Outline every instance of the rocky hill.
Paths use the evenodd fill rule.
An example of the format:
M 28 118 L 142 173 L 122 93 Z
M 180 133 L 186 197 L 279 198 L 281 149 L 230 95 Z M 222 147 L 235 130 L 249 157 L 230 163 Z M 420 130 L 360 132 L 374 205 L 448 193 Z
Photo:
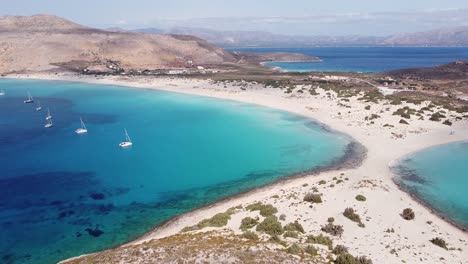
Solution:
M 10 16 L 0 17 L 0 73 L 43 71 L 53 70 L 58 67 L 72 69 L 81 69 L 89 67 L 102 68 L 109 67 L 109 62 L 116 67 L 139 69 L 177 67 L 182 67 L 194 65 L 219 64 L 230 62 L 236 62 L 237 58 L 233 54 L 215 46 L 197 37 L 172 35 L 154 35 L 131 32 L 114 32 L 85 27 L 56 16 L 44 15 L 37 15 L 33 16 Z
M 406 79 L 416 79 L 439 80 L 445 80 L 449 81 L 462 80 L 468 80 L 468 60 L 462 60 L 434 67 L 424 68 L 403 69 L 399 70 L 395 70 L 378 74 L 384 76 L 390 76 L 395 78 Z

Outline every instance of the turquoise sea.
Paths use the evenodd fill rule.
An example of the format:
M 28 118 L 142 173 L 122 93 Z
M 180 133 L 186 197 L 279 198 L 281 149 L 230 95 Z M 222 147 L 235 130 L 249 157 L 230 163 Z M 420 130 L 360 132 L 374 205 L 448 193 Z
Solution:
M 292 63 L 274 62 L 268 63 L 265 65 L 278 67 L 288 71 L 296 72 L 319 71 L 330 71 L 373 72 L 379 72 L 404 68 L 431 67 L 463 59 L 468 59 L 468 47 L 462 48 L 432 48 L 410 47 L 318 47 L 316 48 L 246 48 L 240 49 L 238 48 L 230 50 L 260 52 L 286 52 L 299 53 L 318 57 L 323 60 L 320 62 L 308 62 Z
M 468 229 L 468 194 L 467 190 L 468 184 L 468 142 L 458 142 L 455 143 L 432 147 L 404 158 L 401 161 L 394 169 L 397 174 L 396 180 L 400 183 L 402 187 L 415 195 L 419 199 L 458 225 Z
M 332 164 L 344 156 L 351 139 L 344 135 L 329 131 L 310 119 L 277 110 L 231 101 L 144 89 L 65 82 L 1 79 L 0 89 L 5 89 L 6 95 L 0 98 L 0 263 L 53 263 L 65 258 L 109 248 L 139 236 L 166 220 L 204 205 L 275 181 L 283 177 Z M 117 146 L 124 138 L 125 127 L 134 143 L 132 148 L 122 149 Z M 28 92 L 43 106 L 43 111 L 35 111 L 36 104 L 23 104 Z M 47 107 L 52 113 L 54 124 L 52 128 L 44 128 Z M 80 126 L 81 116 L 89 130 L 88 134 L 78 135 L 73 132 Z

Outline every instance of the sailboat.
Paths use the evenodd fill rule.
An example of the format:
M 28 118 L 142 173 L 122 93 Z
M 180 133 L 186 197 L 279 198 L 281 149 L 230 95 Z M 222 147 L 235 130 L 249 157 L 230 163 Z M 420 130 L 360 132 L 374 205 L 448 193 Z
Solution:
M 0 96 L 4 96 L 6 94 L 3 88 L 2 90 L 1 88 L 0 92 Z
M 39 101 L 38 100 L 37 108 L 36 106 L 35 110 L 38 111 L 42 110 L 42 108 Z
M 28 99 L 23 101 L 25 102 L 23 103 L 33 103 L 34 102 L 33 98 L 29 92 L 28 93 Z
M 133 144 L 128 134 L 126 129 L 124 129 L 126 139 L 124 139 L 126 140 L 122 142 L 118 145 L 123 148 L 132 146 Z
M 53 125 L 51 117 L 50 119 L 47 119 L 47 124 L 44 125 L 45 128 L 51 128 Z
M 83 118 L 80 118 L 81 126 L 81 128 L 78 128 L 75 132 L 78 134 L 84 134 L 88 132 L 86 127 L 82 119 Z
M 50 115 L 50 110 L 48 107 L 48 112 L 46 118 L 44 119 L 49 120 L 53 119 L 52 118 L 51 113 Z

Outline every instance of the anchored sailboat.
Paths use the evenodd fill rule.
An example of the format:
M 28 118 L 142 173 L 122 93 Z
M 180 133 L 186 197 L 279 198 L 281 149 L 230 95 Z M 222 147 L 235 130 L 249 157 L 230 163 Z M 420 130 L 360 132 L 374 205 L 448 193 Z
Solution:
M 50 115 L 50 110 L 48 107 L 48 110 L 47 115 L 45 119 L 47 120 L 51 120 L 52 118 L 51 113 Z
M 80 118 L 81 126 L 81 128 L 78 128 L 75 132 L 78 134 L 84 134 L 88 132 L 86 127 L 82 119 L 83 118 Z
M 37 108 L 36 106 L 35 110 L 38 111 L 42 110 L 42 108 L 39 101 L 38 100 Z
M 3 88 L 2 90 L 1 88 L 0 92 L 0 96 L 4 96 L 6 94 Z
M 51 128 L 53 125 L 51 117 L 50 119 L 47 119 L 47 123 L 43 126 L 46 128 Z
M 128 134 L 126 129 L 124 129 L 126 139 L 124 139 L 126 140 L 122 142 L 118 145 L 123 148 L 132 146 L 133 144 Z
M 23 101 L 25 102 L 23 103 L 33 103 L 34 101 L 32 96 L 31 95 L 29 91 L 28 92 L 28 99 Z

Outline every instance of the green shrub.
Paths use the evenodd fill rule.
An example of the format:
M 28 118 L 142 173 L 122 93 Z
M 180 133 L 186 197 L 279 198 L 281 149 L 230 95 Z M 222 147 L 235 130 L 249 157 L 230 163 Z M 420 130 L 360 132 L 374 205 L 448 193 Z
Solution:
M 272 242 L 279 244 L 285 247 L 287 246 L 287 243 L 281 240 L 281 239 L 278 235 L 274 235 L 270 237 L 269 241 Z
M 448 120 L 446 120 L 442 123 L 445 125 L 452 126 L 452 122 Z
M 415 214 L 413 210 L 411 208 L 407 208 L 405 209 L 404 209 L 401 215 L 405 220 L 413 220 L 415 218 Z
M 336 255 L 340 255 L 346 253 L 348 253 L 348 248 L 342 245 L 338 245 L 333 249 L 332 253 Z
M 284 221 L 286 220 L 286 215 L 285 214 L 281 214 L 279 218 L 279 220 Z
M 409 125 L 409 124 L 406 120 L 402 119 L 398 122 L 401 124 L 404 124 Z
M 260 202 L 256 202 L 258 203 L 252 204 L 247 206 L 246 209 L 250 211 L 259 211 L 261 215 L 265 217 L 273 215 L 277 213 L 278 212 L 277 208 L 273 206 L 270 204 L 263 204 Z
M 326 181 L 324 180 L 320 180 L 318 184 L 321 185 L 327 184 L 326 183 Z
M 296 232 L 304 233 L 305 232 L 302 225 L 296 220 L 295 222 L 287 224 L 284 228 L 285 231 L 298 231 Z
M 321 230 L 324 232 L 328 233 L 334 236 L 341 236 L 344 231 L 343 226 L 339 225 L 335 225 L 332 223 L 328 223 L 327 225 L 323 226 L 322 226 Z
M 370 104 L 369 106 L 368 104 L 366 107 L 365 105 L 365 110 L 370 110 L 371 108 Z
M 443 118 L 447 117 L 440 112 L 435 112 L 437 113 L 433 113 L 429 119 L 429 120 L 438 122 L 439 121 Z
M 226 225 L 231 218 L 231 214 L 235 213 L 235 209 L 232 209 L 232 208 L 227 211 L 223 213 L 219 213 L 215 215 L 211 218 L 202 220 L 197 224 L 193 226 L 186 227 L 182 229 L 182 232 L 186 232 L 191 231 L 198 230 L 202 229 L 206 227 L 222 227 Z
M 346 217 L 352 221 L 359 223 L 361 222 L 360 216 L 357 214 L 355 212 L 353 208 L 346 208 L 343 214 Z
M 241 220 L 241 224 L 240 229 L 243 230 L 249 229 L 253 227 L 258 224 L 258 219 L 257 219 L 250 217 L 246 217 Z
M 197 225 L 201 227 L 200 229 L 206 227 L 222 227 L 226 225 L 231 218 L 231 215 L 227 213 L 221 213 L 214 215 L 212 218 L 203 220 Z
M 329 217 L 327 220 L 328 223 L 332 223 L 336 220 L 332 217 Z
M 429 241 L 433 243 L 433 244 L 445 249 L 448 250 L 448 246 L 444 239 L 437 237 L 432 239 Z
M 318 251 L 314 246 L 310 245 L 309 245 L 305 247 L 304 251 L 309 254 L 313 256 L 314 256 L 318 255 Z
M 317 236 L 312 235 L 308 236 L 306 240 L 307 243 L 316 244 L 320 244 L 328 246 L 331 249 L 333 246 L 333 242 L 331 238 L 327 236 L 324 236 L 321 234 Z
M 357 258 L 348 253 L 343 253 L 345 254 L 340 254 L 335 261 L 335 264 L 372 264 L 372 261 L 366 257 L 364 256 L 357 257 Z
M 264 219 L 264 221 L 257 225 L 256 230 L 270 235 L 271 236 L 277 235 L 281 235 L 284 231 L 281 224 L 275 216 L 269 216 Z
M 358 195 L 354 198 L 358 201 L 363 201 L 361 202 L 366 201 L 366 197 L 362 195 Z
M 296 254 L 296 255 L 301 253 L 302 251 L 302 249 L 295 243 L 294 243 L 289 247 L 287 248 L 287 252 L 290 254 Z
M 290 237 L 292 238 L 296 238 L 296 240 L 299 236 L 297 232 L 293 231 L 286 231 L 283 235 L 284 238 Z
M 259 238 L 257 234 L 251 231 L 245 231 L 242 235 L 242 237 L 247 239 L 250 240 L 256 241 L 260 239 Z
M 307 202 L 318 203 L 322 203 L 321 195 L 320 194 L 308 193 L 307 193 L 304 198 L 303 200 Z

